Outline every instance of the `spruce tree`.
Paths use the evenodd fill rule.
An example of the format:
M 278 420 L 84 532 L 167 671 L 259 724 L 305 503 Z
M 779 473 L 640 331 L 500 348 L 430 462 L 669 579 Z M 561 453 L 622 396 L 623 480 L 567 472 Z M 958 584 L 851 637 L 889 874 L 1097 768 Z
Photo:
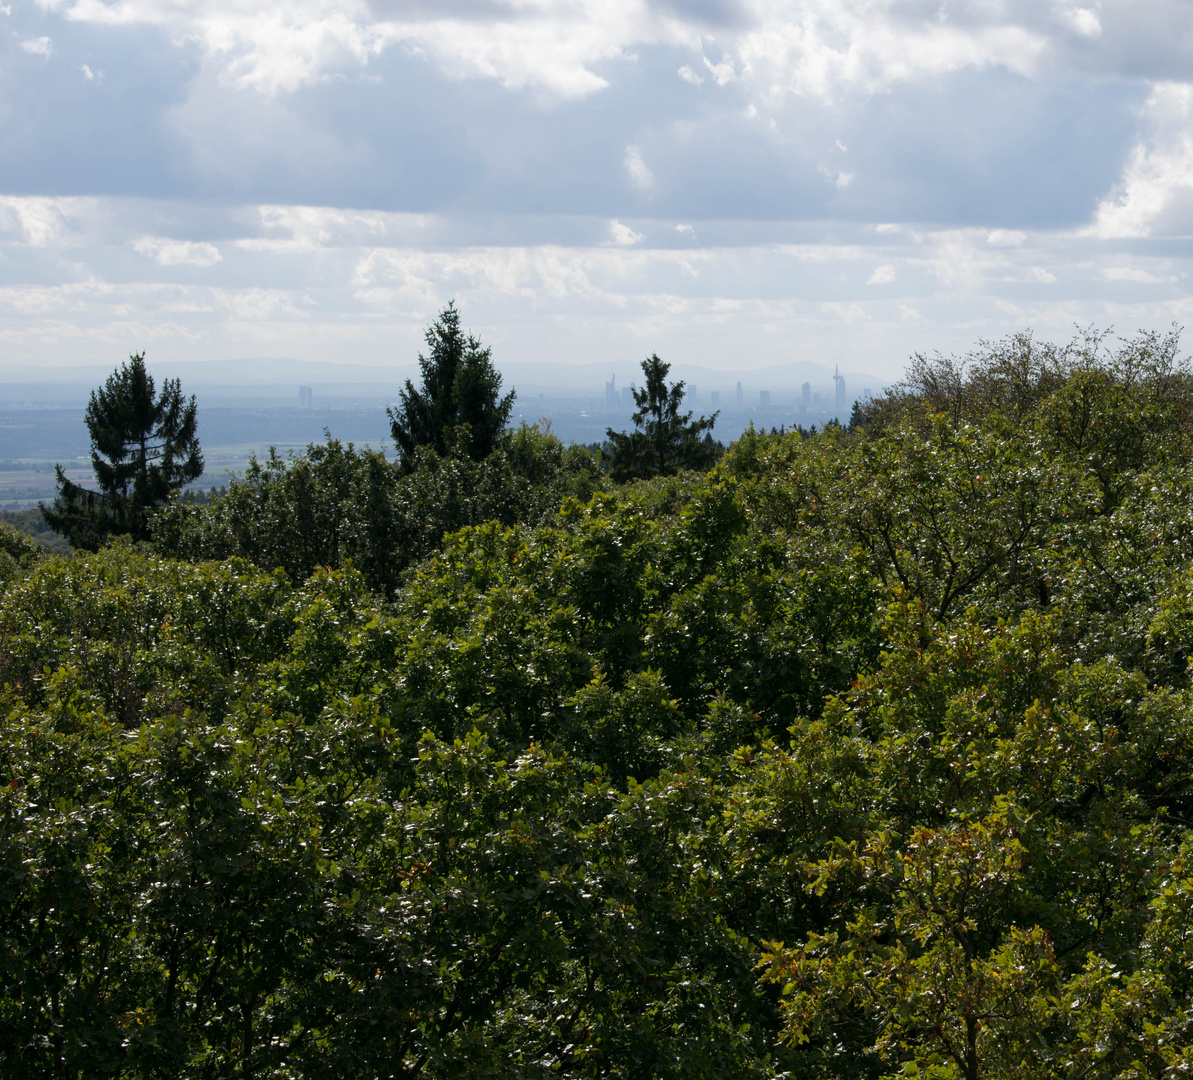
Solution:
M 410 470 L 418 446 L 429 446 L 441 455 L 455 451 L 479 461 L 491 453 L 508 422 L 515 398 L 513 391 L 499 398 L 502 379 L 491 360 L 491 349 L 461 328 L 459 312 L 452 301 L 425 333 L 430 356 L 418 355 L 423 384 L 419 390 L 407 379 L 398 406 L 387 410 L 391 423 L 392 436 L 400 451 L 403 468 Z
M 610 472 L 617 481 L 661 475 L 672 475 L 680 469 L 707 469 L 715 462 L 719 450 L 711 438 L 711 432 L 719 412 L 692 422 L 692 411 L 681 414 L 680 409 L 685 393 L 683 380 L 668 386 L 665 379 L 671 367 L 654 354 L 641 364 L 645 379 L 645 387 L 633 390 L 637 411 L 631 416 L 637 430 L 629 433 L 606 430 L 610 445 Z
M 92 393 L 84 418 L 91 437 L 91 463 L 99 491 L 89 490 L 67 478 L 61 465 L 56 466 L 58 494 L 52 507 L 40 506 L 46 522 L 77 548 L 95 551 L 112 535 L 128 535 L 137 540 L 149 539 L 149 511 L 166 501 L 173 492 L 202 474 L 204 465 L 197 436 L 197 406 L 194 398 L 184 399 L 178 379 L 165 380 L 158 395 L 141 353 L 133 355 Z

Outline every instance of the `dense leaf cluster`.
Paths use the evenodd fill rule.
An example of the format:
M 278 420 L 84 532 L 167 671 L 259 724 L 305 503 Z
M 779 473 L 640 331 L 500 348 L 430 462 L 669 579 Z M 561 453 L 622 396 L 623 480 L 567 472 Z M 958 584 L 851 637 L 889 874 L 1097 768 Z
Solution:
M 0 529 L 0 1071 L 7 1077 L 700 1077 L 1169 1078 L 1193 1069 L 1193 505 L 1193 398 L 1172 339 L 1140 337 L 1112 353 L 1096 338 L 1051 350 L 1024 337 L 984 349 L 968 366 L 923 360 L 909 385 L 862 413 L 850 430 L 743 436 L 714 470 L 603 488 L 593 466 L 528 428 L 481 461 L 428 453 L 408 475 L 333 441 L 291 461 L 270 460 L 209 504 L 174 505 L 157 521 L 156 548 L 113 545 L 90 557 L 49 558 Z M 369 524 L 386 525 L 408 547 L 371 547 Z
M 397 471 L 380 450 L 359 450 L 329 437 L 325 444 L 311 445 L 303 456 L 282 457 L 272 450 L 265 462 L 254 458 L 243 476 L 232 478 L 226 489 L 204 499 L 185 497 L 158 510 L 152 528 L 155 546 L 162 552 L 189 559 L 219 559 L 237 555 L 269 568 L 283 568 L 294 581 L 306 580 L 318 567 L 340 567 L 350 560 L 374 589 L 392 592 L 406 569 L 438 548 L 444 534 L 492 520 L 506 524 L 539 521 L 554 510 L 567 494 L 586 498 L 602 483 L 596 458 L 589 451 L 566 447 L 550 433 L 524 425 L 502 436 L 496 449 L 478 462 L 465 454 L 440 455 L 426 445 L 412 451 L 410 471 Z

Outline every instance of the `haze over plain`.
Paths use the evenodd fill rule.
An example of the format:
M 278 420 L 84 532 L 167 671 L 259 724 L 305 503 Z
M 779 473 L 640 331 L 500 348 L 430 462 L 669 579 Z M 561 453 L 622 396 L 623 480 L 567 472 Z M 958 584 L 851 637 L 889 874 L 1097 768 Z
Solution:
M 0 9 L 0 363 L 11 368 L 113 363 L 142 348 L 157 365 L 252 356 L 409 366 L 429 320 L 452 297 L 501 364 L 635 364 L 646 353 L 725 372 L 804 360 L 894 380 L 912 351 L 955 350 L 1029 326 L 1042 336 L 1068 337 L 1074 324 L 1156 329 L 1187 318 L 1193 202 L 1193 10 L 1178 0 L 915 2 L 911 0 L 410 0 L 305 0 L 266 7 L 221 0 L 8 0 Z

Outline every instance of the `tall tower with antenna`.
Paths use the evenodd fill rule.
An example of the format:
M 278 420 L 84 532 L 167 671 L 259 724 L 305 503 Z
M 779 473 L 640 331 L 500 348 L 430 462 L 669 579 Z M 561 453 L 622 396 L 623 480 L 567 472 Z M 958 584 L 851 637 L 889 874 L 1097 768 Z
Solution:
M 844 378 L 839 374 L 839 366 L 835 364 L 833 377 L 836 385 L 835 399 L 836 401 L 836 411 L 839 419 L 846 412 L 846 387 Z

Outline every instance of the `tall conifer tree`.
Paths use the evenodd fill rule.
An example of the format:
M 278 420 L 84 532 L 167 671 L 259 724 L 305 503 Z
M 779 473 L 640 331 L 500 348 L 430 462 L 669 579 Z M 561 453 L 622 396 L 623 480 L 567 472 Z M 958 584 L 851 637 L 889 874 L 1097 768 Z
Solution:
M 400 405 L 388 410 L 393 438 L 400 451 L 403 466 L 409 469 L 418 446 L 429 446 L 441 455 L 455 449 L 478 461 L 493 451 L 513 409 L 514 391 L 500 398 L 501 376 L 492 364 L 491 349 L 461 328 L 459 312 L 452 301 L 425 333 L 430 356 L 418 356 L 423 379 L 422 389 L 416 389 L 409 379 L 400 394 Z
M 40 506 L 46 522 L 77 548 L 94 551 L 113 535 L 126 534 L 137 540 L 149 539 L 148 512 L 168 499 L 171 493 L 202 475 L 204 464 L 197 436 L 197 406 L 194 398 L 184 399 L 178 379 L 165 380 L 160 393 L 155 393 L 154 379 L 145 368 L 143 353 L 135 354 L 92 393 L 84 418 L 91 437 L 91 464 L 99 490 L 92 491 L 68 479 L 61 465 L 56 466 L 58 495 L 51 507 Z
M 672 475 L 680 469 L 707 469 L 715 462 L 718 451 L 710 433 L 720 412 L 692 421 L 692 412 L 680 413 L 685 391 L 685 383 L 681 381 L 668 386 L 666 379 L 671 366 L 655 354 L 641 364 L 646 386 L 632 391 L 637 409 L 632 418 L 637 430 L 627 433 L 606 429 L 610 445 L 610 471 L 616 481 L 660 475 Z

